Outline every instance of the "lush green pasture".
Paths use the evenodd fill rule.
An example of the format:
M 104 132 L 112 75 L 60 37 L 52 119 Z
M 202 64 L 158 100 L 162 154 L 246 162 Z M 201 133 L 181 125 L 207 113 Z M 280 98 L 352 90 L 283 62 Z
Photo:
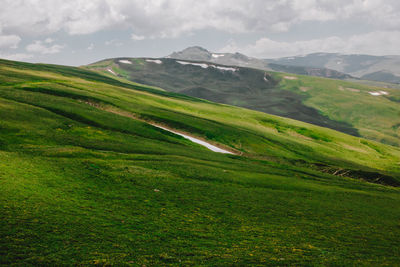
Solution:
M 164 59 L 161 64 L 144 61 L 146 59 L 130 59 L 132 64 L 119 63 L 119 59 L 110 59 L 87 66 L 90 70 L 98 70 L 118 78 L 161 87 L 171 92 L 177 92 L 187 95 L 221 103 L 243 107 L 306 122 L 340 131 L 345 133 L 400 147 L 400 89 L 383 88 L 388 84 L 370 82 L 366 84 L 330 79 L 281 73 L 267 72 L 261 70 L 238 67 L 236 72 L 218 70 L 210 67 L 206 69 L 196 66 L 179 64 L 173 59 Z M 373 96 L 368 93 L 377 91 L 385 91 L 389 95 Z M 108 72 L 106 68 L 112 68 L 118 77 Z
M 297 76 L 298 80 L 293 80 L 283 79 L 281 84 L 282 88 L 297 92 L 305 96 L 304 104 L 316 108 L 333 120 L 349 123 L 358 130 L 361 136 L 370 139 L 393 145 L 400 146 L 400 100 L 400 90 L 396 89 L 369 86 L 343 81 L 318 78 L 306 76 Z M 369 93 L 369 92 L 386 91 L 389 95 L 374 96 Z
M 301 122 L 235 107 L 218 104 L 123 82 L 82 69 L 1 61 L 0 68 L 0 263 L 7 265 L 80 265 L 96 264 L 133 265 L 355 265 L 396 265 L 400 256 L 400 196 L 398 188 L 367 182 L 398 183 L 400 149 Z M 241 156 L 215 153 L 180 137 L 129 117 L 158 122 L 236 151 Z

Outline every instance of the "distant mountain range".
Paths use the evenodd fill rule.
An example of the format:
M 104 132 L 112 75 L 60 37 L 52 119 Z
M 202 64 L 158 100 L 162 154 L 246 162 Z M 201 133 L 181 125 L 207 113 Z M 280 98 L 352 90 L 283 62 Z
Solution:
M 286 57 L 275 59 L 260 59 L 254 58 L 238 53 L 213 53 L 201 47 L 196 46 L 185 49 L 179 52 L 174 52 L 166 58 L 172 58 L 186 60 L 205 61 L 220 64 L 238 66 L 298 74 L 338 79 L 357 79 L 391 83 L 400 84 L 400 56 L 381 56 L 359 55 L 346 55 L 335 53 L 315 53 L 303 56 Z
M 169 58 L 197 61 L 204 61 L 216 63 L 216 64 L 231 65 L 246 67 L 249 67 L 266 70 L 272 70 L 268 65 L 266 61 L 255 58 L 249 57 L 243 54 L 239 53 L 214 53 L 207 50 L 201 47 L 197 46 L 192 46 L 194 47 L 189 47 L 179 52 L 175 52 L 166 57 Z
M 326 68 L 342 72 L 361 79 L 393 83 L 400 83 L 400 56 L 382 56 L 360 55 L 346 55 L 335 53 L 315 53 L 303 56 L 289 57 L 275 59 L 265 59 L 266 62 L 290 66 Z
M 198 46 L 189 47 L 179 52 L 175 52 L 166 57 L 169 58 L 198 61 L 205 61 L 218 64 L 229 65 L 253 68 L 264 70 L 273 71 L 285 72 L 303 75 L 307 75 L 338 79 L 349 79 L 354 77 L 347 74 L 334 70 L 323 67 L 297 66 L 292 66 L 273 62 L 269 63 L 267 60 L 250 57 L 240 53 L 214 53 Z

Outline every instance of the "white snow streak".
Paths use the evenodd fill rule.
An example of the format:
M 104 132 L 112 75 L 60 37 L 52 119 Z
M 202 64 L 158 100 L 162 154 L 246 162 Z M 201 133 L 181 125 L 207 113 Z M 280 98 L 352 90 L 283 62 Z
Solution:
M 367 92 L 373 96 L 388 95 L 389 93 L 385 91 L 376 91 L 372 92 Z
M 120 63 L 128 64 L 132 64 L 133 63 L 128 60 L 119 60 Z
M 154 126 L 173 133 L 181 136 L 193 142 L 201 145 L 215 152 L 229 154 L 233 154 L 232 152 L 225 150 L 210 144 L 206 142 L 196 138 L 180 133 L 169 129 L 155 124 L 151 124 Z
M 158 64 L 162 64 L 162 61 L 158 59 L 155 60 L 151 59 L 146 59 L 146 62 L 149 62 Z
M 234 72 L 238 70 L 237 69 L 232 67 L 227 67 L 212 65 L 214 64 L 198 63 L 193 62 L 181 61 L 177 60 L 176 62 L 183 65 L 189 65 L 198 66 L 205 69 L 209 67 L 218 69 L 224 71 L 230 71 Z

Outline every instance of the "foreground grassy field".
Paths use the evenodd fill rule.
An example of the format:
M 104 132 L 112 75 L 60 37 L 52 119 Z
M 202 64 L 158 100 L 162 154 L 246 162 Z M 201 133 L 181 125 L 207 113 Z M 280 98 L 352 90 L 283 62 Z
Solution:
M 399 256 L 400 214 L 400 196 L 398 188 L 381 184 L 399 185 L 400 149 L 300 122 L 240 108 L 213 103 L 134 84 L 128 84 L 82 69 L 68 67 L 0 61 L 0 260 L 2 264 L 33 265 L 111 264 L 120 265 L 351 265 L 397 265 Z M 158 122 L 234 151 L 239 155 L 227 155 L 212 152 L 183 138 L 154 127 L 143 121 Z

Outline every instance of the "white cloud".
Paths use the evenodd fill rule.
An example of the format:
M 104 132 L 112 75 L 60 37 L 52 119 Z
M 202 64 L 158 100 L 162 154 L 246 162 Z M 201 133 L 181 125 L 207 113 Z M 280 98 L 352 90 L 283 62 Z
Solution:
M 19 36 L 15 35 L 2 35 L 0 32 L 0 48 L 10 48 L 14 49 L 17 48 L 19 43 L 21 39 Z
M 33 43 L 26 46 L 26 50 L 29 52 L 44 54 L 52 54 L 59 53 L 64 47 L 64 46 L 56 44 L 48 46 L 46 46 L 47 42 L 45 41 L 46 42 L 36 40 Z
M 289 42 L 272 40 L 268 38 L 262 38 L 258 40 L 253 44 L 242 46 L 240 46 L 232 42 L 220 50 L 220 52 L 240 52 L 254 57 L 267 58 L 273 58 L 306 54 L 318 51 L 319 52 L 335 52 L 351 54 L 366 54 L 377 55 L 400 54 L 400 31 L 381 31 L 364 34 L 351 36 L 346 38 L 334 36 L 325 38 L 302 41 Z
M 46 38 L 44 41 L 44 42 L 50 44 L 48 43 L 53 43 L 54 41 L 54 39 L 50 38 Z
M 107 46 L 114 46 L 119 47 L 123 45 L 123 43 L 115 39 L 111 39 L 113 40 L 106 41 L 105 44 Z
M 62 30 L 64 30 L 70 34 L 89 34 L 106 28 L 114 25 L 123 19 L 122 14 L 113 8 L 114 3 L 119 1 L 95 0 L 91 1 L 81 0 L 73 0 L 69 1 L 57 0 L 2 0 L 0 12 L 0 24 L 2 24 L 3 28 L 12 31 L 30 35 L 45 34 L 50 34 Z
M 144 40 L 146 37 L 142 35 L 131 34 L 131 39 L 137 41 Z
M 355 19 L 360 19 L 366 23 L 367 27 L 374 26 L 376 30 L 392 30 L 400 28 L 400 1 L 396 0 L 255 0 L 233 0 L 228 2 L 211 0 L 120 0 L 72 0 L 68 1 L 58 0 L 2 0 L 2 7 L 0 11 L 0 23 L 5 30 L 18 34 L 28 34 L 32 35 L 52 33 L 63 30 L 72 35 L 77 34 L 88 34 L 107 29 L 131 29 L 135 36 L 150 38 L 162 37 L 175 37 L 201 29 L 211 28 L 232 33 L 243 33 L 251 31 L 287 31 L 292 25 L 306 21 L 321 21 Z
M 28 52 L 43 54 L 53 54 L 61 51 L 63 46 L 54 42 L 53 37 L 63 35 L 66 43 L 83 45 L 82 38 L 70 37 L 76 35 L 88 35 L 101 31 L 91 42 L 116 38 L 120 41 L 105 41 L 106 46 L 122 46 L 121 40 L 126 43 L 126 37 L 136 41 L 148 39 L 177 38 L 190 35 L 204 29 L 198 37 L 204 37 L 209 30 L 214 37 L 217 31 L 227 33 L 223 37 L 235 34 L 232 38 L 243 38 L 240 43 L 246 43 L 246 38 L 260 38 L 256 43 L 240 46 L 233 43 L 225 48 L 230 51 L 240 51 L 253 56 L 273 57 L 321 51 L 337 51 L 346 53 L 400 54 L 398 36 L 400 25 L 400 1 L 396 0 L 237 0 L 225 1 L 203 0 L 91 0 L 1 0 L 0 17 L 0 50 L 2 54 L 14 54 L 20 50 L 10 51 L 22 41 L 41 40 L 33 42 L 25 47 Z M 305 36 L 313 36 L 313 40 L 296 41 L 292 43 L 265 38 L 259 36 L 280 36 L 281 40 L 298 40 Z M 338 36 L 327 37 L 325 32 L 321 38 L 321 28 L 326 25 L 328 31 L 333 29 Z M 349 37 L 344 37 L 339 34 L 356 35 L 355 31 L 371 33 Z M 314 31 L 308 28 L 313 23 L 319 24 L 318 30 Z M 349 25 L 353 23 L 349 29 L 341 30 L 338 25 Z M 208 40 L 204 38 L 204 43 L 215 44 L 216 40 Z M 144 42 L 135 42 L 136 47 L 145 46 Z M 108 48 L 111 52 L 107 55 L 114 55 L 117 49 Z M 150 54 L 154 54 L 150 46 L 142 49 L 148 49 Z M 113 36 L 100 36 L 101 34 Z
M 9 48 L 14 49 L 18 47 L 18 45 L 21 40 L 22 39 L 18 36 L 13 34 L 11 35 L 9 35 L 3 34 L 1 23 L 0 24 L 0 48 Z

